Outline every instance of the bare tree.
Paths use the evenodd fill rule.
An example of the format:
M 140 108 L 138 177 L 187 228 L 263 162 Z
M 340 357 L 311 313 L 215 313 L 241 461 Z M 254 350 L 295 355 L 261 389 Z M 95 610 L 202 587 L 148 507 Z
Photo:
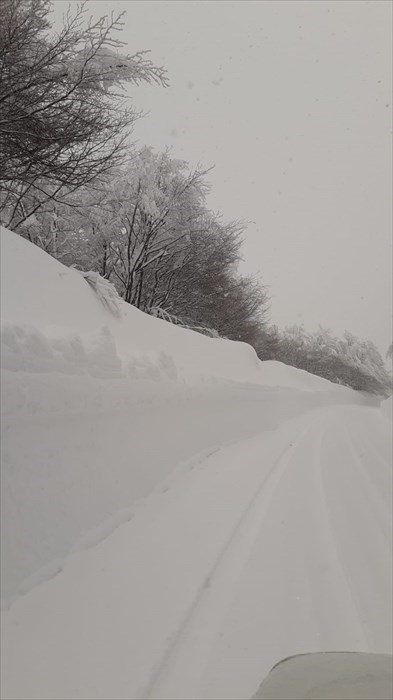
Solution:
M 89 20 L 86 15 L 86 2 L 81 2 L 73 16 L 69 10 L 63 19 L 63 27 L 59 33 L 52 33 L 48 16 L 50 4 L 47 0 L 1 0 L 0 58 L 0 157 L 2 165 L 0 177 L 2 221 L 15 229 L 50 199 L 61 202 L 71 193 L 123 161 L 128 137 L 132 126 L 139 114 L 125 105 L 121 90 L 126 83 L 155 82 L 162 85 L 167 83 L 164 69 L 153 65 L 143 51 L 130 56 L 121 54 L 120 49 L 124 44 L 112 36 L 122 28 L 122 15 Z
M 157 154 L 149 148 L 144 148 L 126 167 L 118 170 L 115 177 L 107 178 L 98 205 L 94 207 L 87 187 L 81 190 L 79 200 L 86 195 L 88 204 L 84 208 L 84 217 L 78 219 L 78 212 L 74 209 L 74 221 L 78 222 L 74 228 L 78 232 L 75 237 L 75 247 L 70 240 L 64 248 L 70 251 L 73 246 L 76 254 L 74 259 L 65 255 L 64 262 L 87 266 L 114 282 L 121 296 L 128 302 L 146 311 L 157 304 L 159 299 L 165 297 L 173 273 L 181 265 L 192 231 L 199 230 L 201 214 L 206 186 L 203 180 L 205 172 L 198 169 L 190 171 L 185 162 L 171 158 L 168 152 Z M 52 216 L 43 227 L 41 215 L 39 230 L 48 229 Z M 47 238 L 53 250 L 50 230 Z M 61 224 L 64 233 L 64 215 Z M 85 248 L 87 255 L 82 254 Z
M 232 339 L 247 342 L 255 346 L 264 327 L 269 302 L 267 291 L 256 277 L 242 275 L 238 273 L 238 265 L 241 259 L 240 251 L 245 225 L 241 222 L 223 222 L 220 217 L 206 210 L 200 230 L 192 234 L 182 265 L 175 270 L 172 281 L 172 285 L 164 301 L 160 303 L 169 312 L 183 319 L 190 325 L 208 327 L 217 331 L 219 335 Z
M 309 372 L 323 377 L 333 382 L 345 385 L 359 391 L 363 391 L 380 396 L 389 396 L 391 392 L 391 377 L 384 366 L 384 362 L 376 346 L 369 340 L 359 339 L 346 330 L 342 338 L 334 337 L 329 330 L 321 328 L 315 333 L 310 333 L 302 326 L 296 325 L 285 329 L 279 333 L 278 346 L 275 353 L 276 359 Z

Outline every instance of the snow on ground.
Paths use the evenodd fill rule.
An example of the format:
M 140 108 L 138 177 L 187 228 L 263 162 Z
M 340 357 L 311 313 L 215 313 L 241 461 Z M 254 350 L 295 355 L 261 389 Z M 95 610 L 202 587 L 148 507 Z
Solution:
M 119 512 L 128 513 L 139 500 L 158 487 L 177 464 L 203 451 L 271 429 L 287 418 L 325 403 L 364 401 L 353 392 L 277 362 L 261 363 L 252 348 L 245 344 L 209 338 L 151 317 L 119 300 L 117 314 L 110 313 L 81 274 L 60 264 L 37 247 L 4 228 L 1 234 L 2 364 L 2 597 L 7 601 L 61 569 L 64 558 L 80 538 L 97 538 L 96 529 L 108 531 L 118 523 Z
M 3 694 L 5 698 L 249 698 L 271 666 L 286 655 L 334 648 L 384 652 L 389 651 L 389 471 L 390 425 L 384 413 L 359 394 L 278 362 L 261 362 L 246 344 L 208 338 L 146 315 L 118 300 L 110 311 L 79 272 L 64 267 L 31 244 L 2 229 L 2 557 L 3 595 L 10 608 L 3 613 Z
M 350 406 L 320 409 L 287 422 L 277 430 L 222 449 L 173 473 L 164 491 L 151 496 L 132 518 L 93 548 L 73 555 L 59 575 L 17 600 L 3 617 L 3 698 L 157 698 L 231 699 L 250 698 L 274 663 L 289 655 L 312 651 L 345 650 L 385 653 L 391 652 L 391 587 L 389 557 L 390 523 L 390 426 L 375 408 Z

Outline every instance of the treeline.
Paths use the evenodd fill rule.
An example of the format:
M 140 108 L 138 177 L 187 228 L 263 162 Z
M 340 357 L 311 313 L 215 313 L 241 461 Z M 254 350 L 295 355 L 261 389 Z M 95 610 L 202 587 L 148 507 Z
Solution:
M 307 332 L 303 326 L 294 325 L 281 331 L 273 325 L 268 331 L 264 347 L 260 348 L 259 354 L 262 359 L 275 359 L 317 375 L 336 383 L 358 390 L 381 396 L 389 396 L 392 392 L 392 377 L 387 371 L 380 353 L 376 347 L 371 341 L 358 338 L 346 331 L 342 338 L 335 337 L 330 330 L 321 327 L 314 333 Z
M 300 328 L 281 331 L 267 324 L 269 300 L 266 289 L 257 278 L 238 273 L 245 226 L 242 222 L 229 222 L 207 208 L 207 171 L 173 158 L 169 152 L 157 153 L 146 147 L 136 152 L 129 139 L 138 112 L 125 101 L 121 92 L 124 87 L 150 81 L 166 87 L 166 71 L 150 62 L 145 51 L 130 56 L 122 53 L 122 43 L 114 36 L 122 27 L 122 16 L 88 20 L 86 3 L 64 17 L 62 29 L 56 33 L 51 29 L 49 0 L 2 0 L 2 23 L 0 29 L 0 95 L 1 221 L 66 264 L 97 273 L 114 285 L 122 298 L 146 312 L 211 335 L 251 343 L 262 359 L 277 359 L 351 387 L 380 394 L 388 394 L 389 378 L 380 355 L 372 343 L 359 341 L 348 334 L 342 340 L 334 339 L 324 330 L 312 336 Z
M 85 270 L 93 270 L 114 284 L 119 294 L 124 300 L 146 312 L 208 333 L 252 343 L 260 329 L 264 327 L 268 298 L 263 286 L 253 277 L 240 275 L 237 270 L 244 227 L 239 223 L 227 223 L 207 209 L 205 200 L 207 188 L 202 170 L 190 171 L 186 163 L 171 158 L 168 152 L 157 154 L 147 147 L 134 154 L 130 163 L 121 167 L 68 195 L 65 203 L 51 200 L 18 227 L 19 231 L 65 264 Z
M 122 27 L 122 16 L 89 20 L 86 13 L 88 5 L 82 3 L 74 15 L 67 13 L 60 33 L 50 31 L 50 3 L 45 0 L 3 0 L 0 40 L 1 85 L 0 89 L 1 183 L 2 190 L 1 213 L 2 222 L 68 265 L 95 271 L 114 284 L 124 300 L 143 310 L 211 333 L 250 342 L 264 323 L 268 301 L 265 289 L 255 278 L 238 274 L 243 226 L 240 222 L 227 222 L 206 208 L 206 172 L 171 157 L 168 152 L 154 153 L 149 147 L 136 152 L 128 138 L 139 113 L 121 98 L 121 89 L 129 84 L 137 85 L 142 81 L 167 86 L 166 70 L 155 66 L 143 51 L 131 56 L 121 53 L 122 43 L 114 37 Z

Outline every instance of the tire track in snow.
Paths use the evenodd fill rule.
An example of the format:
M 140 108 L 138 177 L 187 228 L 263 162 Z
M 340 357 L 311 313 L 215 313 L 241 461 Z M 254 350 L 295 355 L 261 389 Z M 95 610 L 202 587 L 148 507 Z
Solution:
M 349 430 L 346 430 L 346 436 L 348 447 L 353 457 L 354 462 L 356 463 L 358 468 L 356 474 L 360 476 L 360 482 L 363 488 L 363 493 L 367 495 L 372 511 L 373 517 L 377 523 L 381 536 L 384 540 L 386 549 L 390 552 L 391 532 L 391 517 L 389 500 L 384 498 L 386 494 L 382 494 L 376 483 L 370 478 L 370 472 L 366 467 L 365 463 L 355 445 Z M 391 495 L 391 482 L 386 493 Z M 378 468 L 378 466 L 373 465 L 373 468 Z
M 309 637 L 316 650 L 330 650 L 334 644 L 363 651 L 374 650 L 374 643 L 364 615 L 363 601 L 354 581 L 350 578 L 341 551 L 341 538 L 337 538 L 337 528 L 329 508 L 323 474 L 323 442 L 326 437 L 334 445 L 343 428 L 326 413 L 312 422 L 296 439 L 287 445 L 278 457 L 242 514 L 183 621 L 152 677 L 144 697 L 150 700 L 181 699 L 188 692 L 187 698 L 216 697 L 205 693 L 199 686 L 209 664 L 212 651 L 237 595 L 240 579 L 244 576 L 251 553 L 255 550 L 262 528 L 283 478 L 290 475 L 299 489 L 309 493 L 303 520 L 295 532 L 290 534 L 290 541 L 297 542 L 298 569 L 304 572 L 305 594 L 303 613 L 308 609 L 309 621 L 315 632 L 315 639 Z M 318 560 L 325 568 L 324 572 L 319 569 Z M 336 497 L 341 498 L 338 490 L 336 485 Z M 297 621 L 301 626 L 301 615 Z
M 274 494 L 279 485 L 299 446 L 313 429 L 318 420 L 307 426 L 298 437 L 287 444 L 276 459 L 267 475 L 263 479 L 251 500 L 241 514 L 226 543 L 218 555 L 214 563 L 160 661 L 143 694 L 144 700 L 164 700 L 164 698 L 184 698 L 185 675 L 188 679 L 187 686 L 190 690 L 200 676 L 209 659 L 209 652 L 218 634 L 236 589 L 236 585 L 256 541 Z M 177 686 L 178 668 L 181 668 L 181 680 Z
M 387 653 L 391 651 L 391 636 L 386 624 L 391 606 L 391 530 L 385 520 L 390 518 L 380 493 L 368 472 L 347 424 L 334 424 L 336 432 L 336 444 L 341 436 L 349 458 L 339 465 L 342 472 L 341 478 L 347 481 L 346 488 L 333 491 L 336 495 L 333 499 L 330 470 L 331 464 L 325 465 L 330 468 L 321 471 L 321 486 L 325 495 L 325 516 L 330 524 L 330 530 L 336 553 L 352 599 L 352 606 L 356 609 L 358 625 L 363 629 L 363 642 L 360 651 Z M 341 493 L 346 494 L 346 501 L 341 497 Z M 345 457 L 345 450 L 341 449 L 341 453 Z
M 366 630 L 344 565 L 341 557 L 337 539 L 327 504 L 322 472 L 323 467 L 322 452 L 323 439 L 327 437 L 332 426 L 325 421 L 317 435 L 314 447 L 314 455 L 307 466 L 310 470 L 310 480 L 312 484 L 312 491 L 315 499 L 313 504 L 314 514 L 312 526 L 309 530 L 309 537 L 302 545 L 306 571 L 308 572 L 310 584 L 309 588 L 313 611 L 313 618 L 319 631 L 318 635 L 320 642 L 321 650 L 330 650 L 332 637 L 345 638 L 345 630 L 351 630 L 352 639 L 356 638 L 359 651 L 369 651 L 369 642 Z M 324 576 L 315 574 L 315 561 L 322 552 L 327 565 L 327 570 Z M 332 604 L 337 612 L 337 617 L 331 614 Z
M 359 486 L 356 465 L 342 437 L 343 427 L 350 426 L 356 450 L 358 435 L 362 437 L 372 416 L 369 412 L 358 422 L 358 412 L 349 409 L 322 412 L 320 425 L 298 451 L 277 492 L 268 517 L 245 569 L 219 638 L 214 645 L 208 664 L 196 687 L 197 692 L 191 698 L 240 700 L 251 696 L 271 667 L 281 659 L 291 654 L 335 650 L 353 650 L 386 653 L 390 651 L 390 625 L 389 606 L 391 591 L 381 590 L 380 572 L 374 566 L 385 553 L 378 548 L 379 536 L 374 538 L 376 524 L 371 517 L 364 518 L 364 510 L 368 504 L 368 498 L 358 501 Z M 377 547 L 373 555 L 367 562 L 367 549 L 375 543 Z M 370 426 L 370 438 L 374 433 L 374 426 Z

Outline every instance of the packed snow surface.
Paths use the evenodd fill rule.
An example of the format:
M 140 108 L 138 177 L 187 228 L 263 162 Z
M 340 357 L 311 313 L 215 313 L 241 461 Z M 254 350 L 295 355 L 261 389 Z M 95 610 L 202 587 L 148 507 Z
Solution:
M 391 647 L 390 515 L 391 435 L 387 414 L 356 393 L 299 370 L 274 362 L 260 362 L 252 348 L 244 344 L 208 338 L 146 315 L 109 294 L 94 277 L 87 281 L 78 271 L 68 269 L 25 240 L 2 229 L 2 518 L 3 596 L 8 609 L 2 613 L 2 698 L 119 698 L 250 698 L 275 662 L 286 656 L 311 651 L 342 650 L 389 652 Z
M 307 652 L 342 650 L 387 653 L 391 650 L 390 510 L 389 425 L 374 407 L 328 407 L 289 421 L 276 431 L 242 441 L 189 464 L 170 477 L 161 492 L 149 497 L 133 517 L 94 547 L 72 555 L 61 573 L 17 600 L 3 616 L 3 698 L 158 698 L 230 699 L 249 698 L 273 665 L 286 656 Z

